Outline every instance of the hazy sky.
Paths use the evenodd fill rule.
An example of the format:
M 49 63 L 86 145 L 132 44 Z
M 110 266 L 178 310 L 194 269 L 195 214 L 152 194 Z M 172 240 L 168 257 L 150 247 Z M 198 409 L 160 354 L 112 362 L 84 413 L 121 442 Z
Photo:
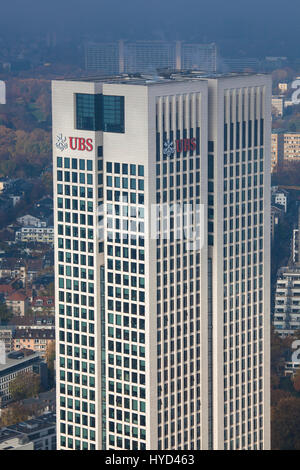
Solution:
M 12 0 L 0 0 L 0 33 L 51 31 L 71 33 L 74 37 L 94 33 L 104 40 L 123 38 L 140 39 L 186 39 L 195 41 L 214 40 L 221 44 L 221 48 L 233 47 L 243 50 L 247 49 L 248 55 L 253 52 L 293 55 L 298 49 L 300 57 L 300 0 L 294 0 L 150 0 Z

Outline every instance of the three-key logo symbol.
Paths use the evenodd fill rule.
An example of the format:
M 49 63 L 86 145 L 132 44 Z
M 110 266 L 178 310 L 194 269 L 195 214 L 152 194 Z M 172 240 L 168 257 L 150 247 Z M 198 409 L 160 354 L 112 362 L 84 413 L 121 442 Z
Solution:
M 6 104 L 6 85 L 4 81 L 0 81 L 0 104 Z

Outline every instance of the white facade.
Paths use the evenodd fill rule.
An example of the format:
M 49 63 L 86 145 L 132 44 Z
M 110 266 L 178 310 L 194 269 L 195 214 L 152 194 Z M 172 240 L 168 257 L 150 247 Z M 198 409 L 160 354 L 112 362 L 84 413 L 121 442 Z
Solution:
M 288 192 L 284 190 L 280 190 L 277 186 L 272 186 L 271 191 L 272 189 L 272 203 L 274 204 L 278 204 L 284 208 L 284 212 L 287 213 L 289 194 Z
M 275 307 L 273 320 L 275 329 L 281 336 L 293 335 L 295 331 L 300 329 L 300 267 L 295 266 L 293 267 L 289 267 L 281 268 L 277 281 L 275 299 Z
M 262 75 L 222 76 L 207 79 L 202 76 L 175 74 L 169 80 L 119 79 L 107 81 L 57 81 L 53 83 L 53 127 L 55 210 L 55 256 L 57 341 L 58 449 L 268 449 L 270 445 L 269 416 L 269 291 L 270 235 L 269 231 L 270 203 L 269 188 L 271 91 L 270 79 Z M 167 225 L 160 212 L 158 239 L 153 234 L 152 207 L 157 204 L 205 206 L 201 247 L 189 248 L 188 240 L 176 235 L 176 217 L 171 215 Z M 94 130 L 78 129 L 85 122 L 88 129 L 92 122 L 83 114 L 94 102 L 103 108 L 98 129 L 95 116 Z M 102 217 L 96 208 L 103 203 L 106 212 L 104 234 L 98 230 Z M 124 127 L 116 125 L 124 103 Z M 193 219 L 192 227 L 196 232 L 197 222 Z
M 54 227 L 22 227 L 20 230 L 16 231 L 15 238 L 16 242 L 20 241 L 23 242 L 34 242 L 49 243 L 53 243 L 54 239 Z

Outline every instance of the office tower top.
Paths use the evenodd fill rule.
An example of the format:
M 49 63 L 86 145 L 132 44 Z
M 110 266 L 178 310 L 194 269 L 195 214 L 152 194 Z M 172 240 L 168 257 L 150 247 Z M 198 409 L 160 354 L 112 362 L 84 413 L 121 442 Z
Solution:
M 123 75 L 105 80 L 53 81 L 53 146 L 55 214 L 55 274 L 56 282 L 58 437 L 59 449 L 256 449 L 269 448 L 269 259 L 270 112 L 271 80 L 266 75 L 208 75 L 196 73 L 167 73 L 162 77 L 141 76 L 133 78 Z
M 91 73 L 115 74 L 122 73 L 154 73 L 159 69 L 166 68 L 174 70 L 187 69 L 195 69 L 202 70 L 206 72 L 215 72 L 217 65 L 217 49 L 214 43 L 209 44 L 187 43 L 180 41 L 175 42 L 161 41 L 120 41 L 112 43 L 87 43 L 85 50 L 85 62 L 86 70 Z

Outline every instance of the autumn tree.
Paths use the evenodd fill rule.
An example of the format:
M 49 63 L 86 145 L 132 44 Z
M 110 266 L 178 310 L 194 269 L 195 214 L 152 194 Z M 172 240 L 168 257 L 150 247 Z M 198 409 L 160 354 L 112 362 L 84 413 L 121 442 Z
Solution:
M 30 398 L 38 394 L 40 387 L 40 376 L 32 372 L 25 372 L 20 374 L 13 380 L 12 380 L 9 386 L 9 391 L 11 395 L 13 400 L 16 401 L 21 400 L 26 398 Z
M 47 346 L 46 351 L 45 357 L 48 369 L 48 375 L 51 386 L 54 385 L 55 362 L 55 341 L 51 342 L 48 342 Z
M 11 310 L 9 310 L 5 304 L 0 304 L 0 324 L 3 323 L 7 322 L 13 316 Z
M 28 410 L 22 403 L 16 402 L 7 407 L 1 411 L 0 423 L 0 427 L 8 426 L 13 425 L 26 420 L 29 419 L 30 415 Z
M 296 397 L 285 397 L 287 398 L 282 398 L 272 410 L 272 450 L 300 450 L 300 398 Z
M 46 361 L 48 368 L 53 370 L 54 369 L 55 353 L 55 341 L 51 341 L 53 342 L 48 342 L 45 355 Z

